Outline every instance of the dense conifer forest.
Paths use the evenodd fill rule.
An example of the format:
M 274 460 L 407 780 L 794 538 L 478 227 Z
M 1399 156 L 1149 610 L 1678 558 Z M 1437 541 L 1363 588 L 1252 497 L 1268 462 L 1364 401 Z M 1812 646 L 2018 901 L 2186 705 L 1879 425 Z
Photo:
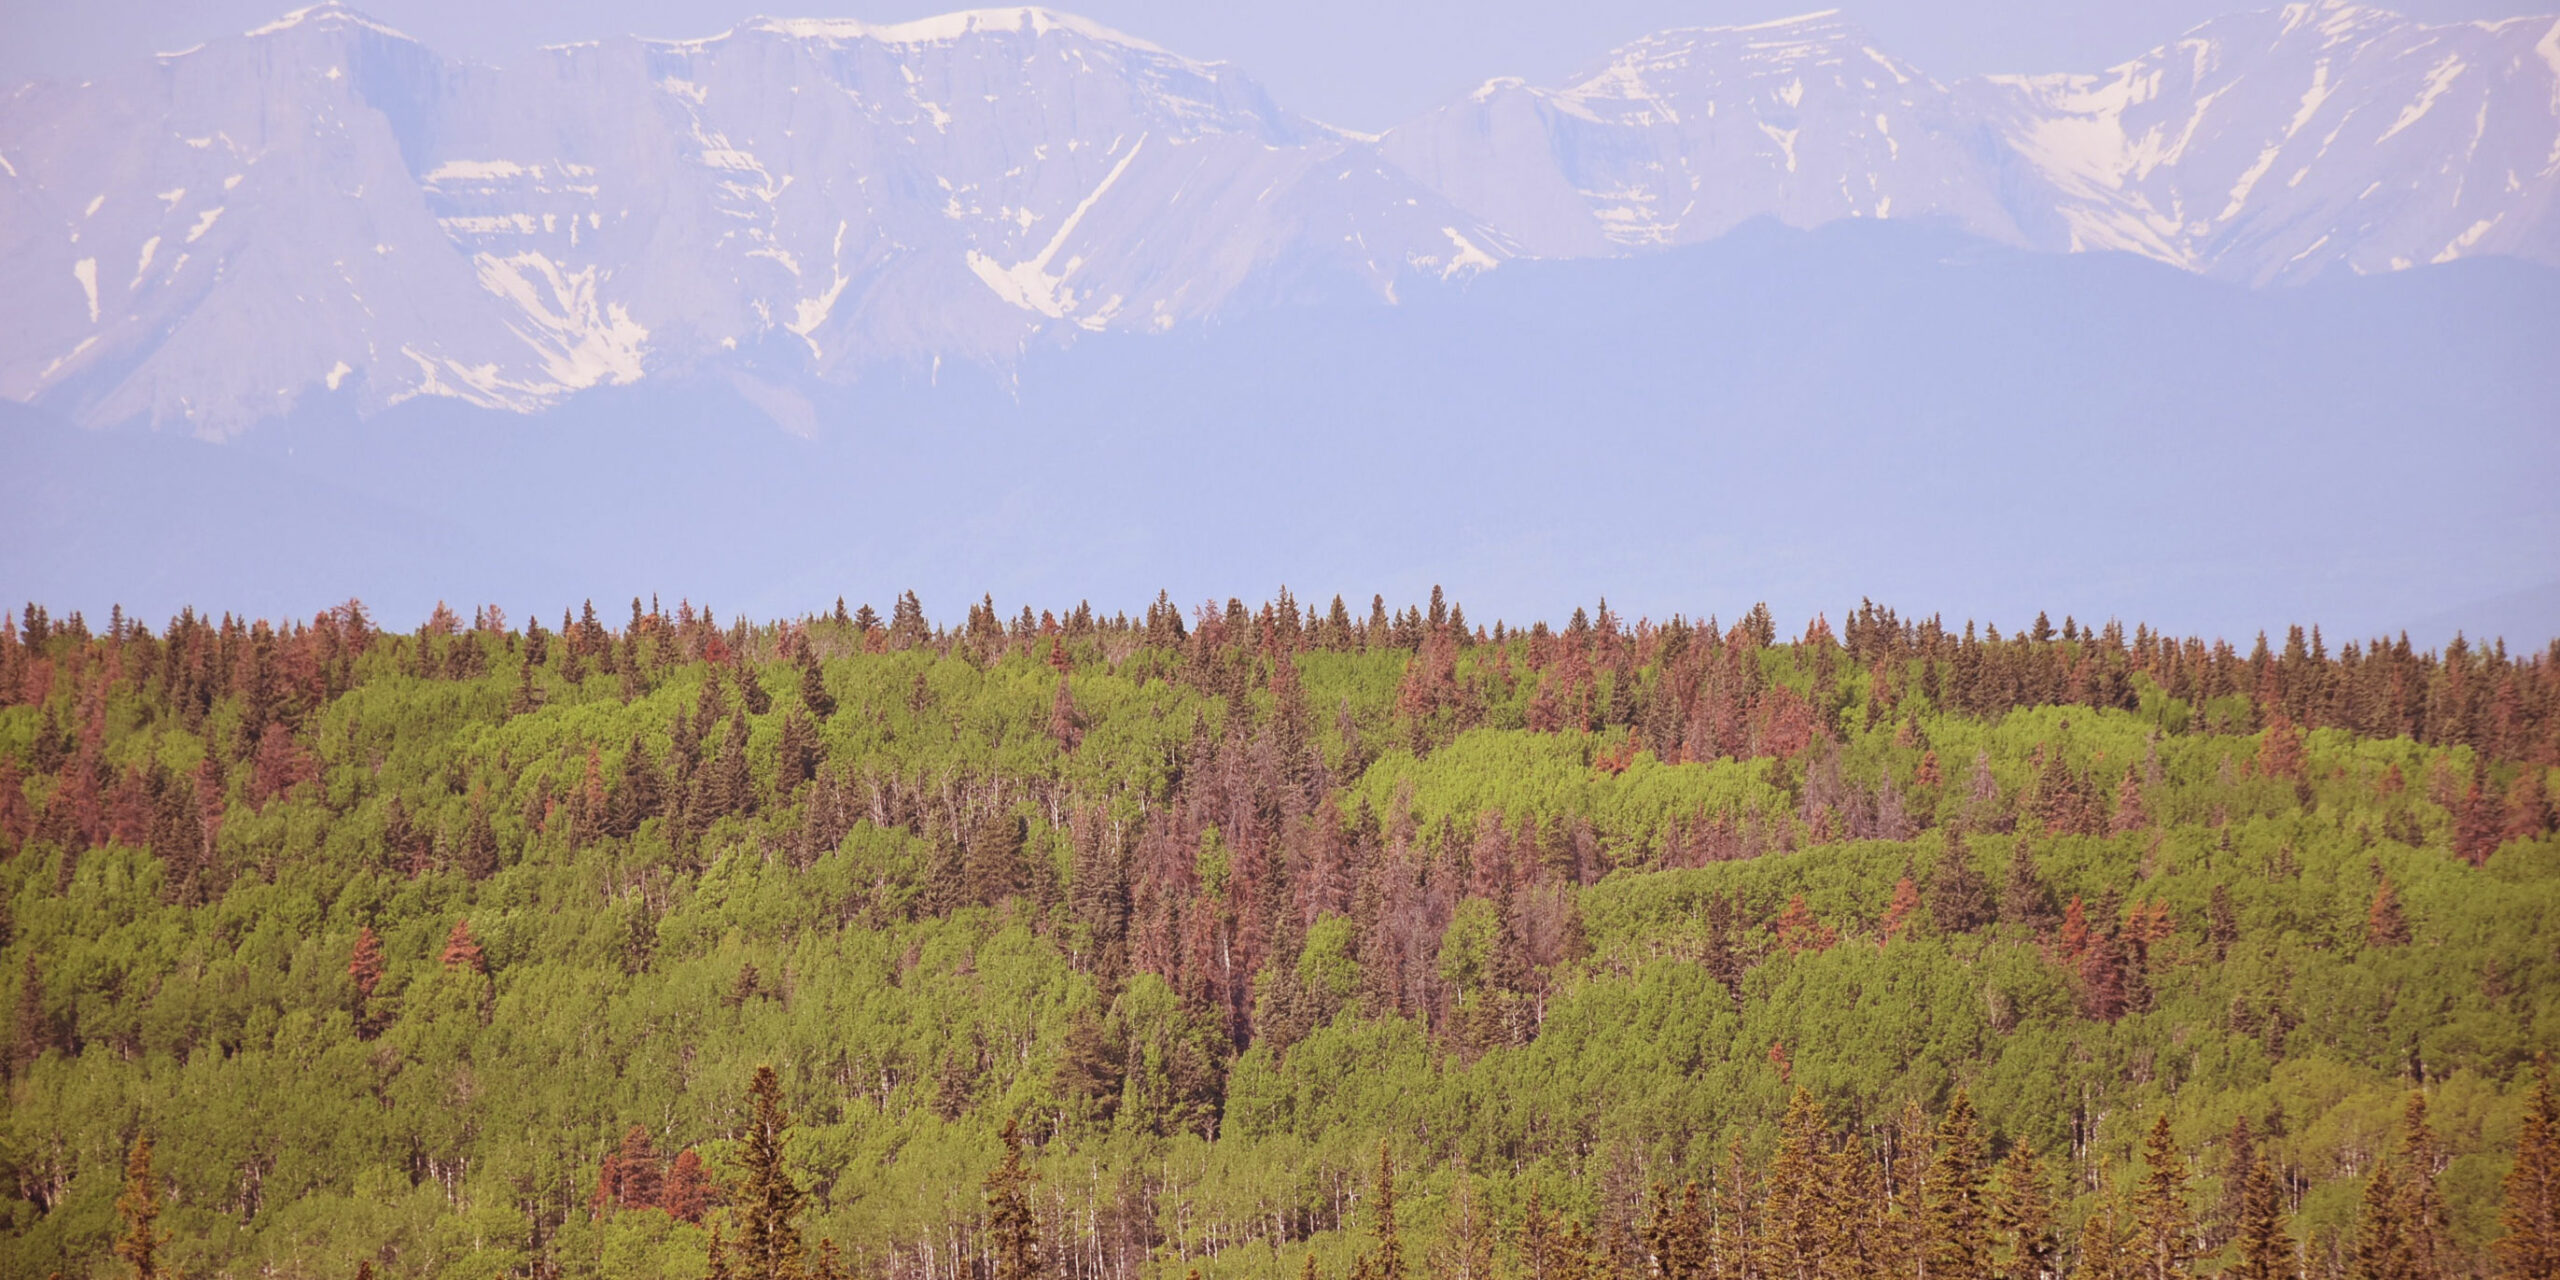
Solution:
M 1454 604 L 1305 607 L 1286 593 L 1266 604 L 1007 614 L 989 600 L 939 628 L 915 598 L 761 625 L 649 602 L 516 626 L 492 608 L 394 633 L 353 602 L 303 622 L 23 615 L 0 624 L 0 972 L 9 982 L 0 1176 L 0 1276 L 982 1280 L 1694 1280 L 2560 1276 L 2560 1129 L 2545 1052 L 2560 1040 L 2560 651 L 2330 641 L 2302 630 L 2243 646 L 2040 618 L 2016 632 L 1865 607 L 1784 638 L 1771 616 L 1481 626 Z

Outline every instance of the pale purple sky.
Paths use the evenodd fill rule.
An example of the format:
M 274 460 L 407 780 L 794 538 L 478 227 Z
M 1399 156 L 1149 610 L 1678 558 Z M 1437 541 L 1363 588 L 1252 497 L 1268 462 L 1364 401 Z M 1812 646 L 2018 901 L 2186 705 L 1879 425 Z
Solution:
M 1632 38 L 1667 27 L 1760 21 L 1824 7 L 1824 0 L 1262 0 L 1085 0 L 1049 6 L 1081 14 L 1189 56 L 1233 62 L 1264 83 L 1283 105 L 1331 123 L 1370 131 L 1387 127 L 1499 74 L 1552 82 Z M 2260 6 L 2247 0 L 1852 0 L 1843 8 L 1886 48 L 1944 81 L 1981 72 L 2095 71 L 2146 50 L 2209 16 Z M 752 15 L 849 17 L 893 22 L 976 5 L 928 0 L 357 0 L 358 7 L 449 55 L 502 64 L 541 44 L 623 35 L 687 37 L 717 33 Z M 245 30 L 297 5 L 300 0 L 0 0 L 0 83 L 43 75 L 79 77 L 126 60 Z M 2550 12 L 2553 0 L 2405 0 L 2391 7 L 2426 21 L 2448 21 Z

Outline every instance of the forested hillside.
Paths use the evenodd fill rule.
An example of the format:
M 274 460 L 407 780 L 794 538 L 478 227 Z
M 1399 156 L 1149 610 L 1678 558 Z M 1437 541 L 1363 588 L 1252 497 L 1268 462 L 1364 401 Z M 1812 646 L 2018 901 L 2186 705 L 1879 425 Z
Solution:
M 739 1277 L 1585 1279 L 2560 1275 L 2560 1140 L 2541 1054 L 2560 1041 L 2560 652 L 2326 642 L 2303 631 L 2248 647 L 2041 619 L 2017 634 L 1866 608 L 1783 639 L 1771 618 L 1479 626 L 1454 605 L 1305 608 L 1285 594 L 1265 605 L 1006 615 L 990 601 L 938 629 L 916 599 L 762 625 L 651 603 L 517 627 L 492 608 L 392 633 L 353 603 L 301 623 L 24 616 L 0 623 L 0 960 L 11 987 L 0 1153 L 0 1276 Z

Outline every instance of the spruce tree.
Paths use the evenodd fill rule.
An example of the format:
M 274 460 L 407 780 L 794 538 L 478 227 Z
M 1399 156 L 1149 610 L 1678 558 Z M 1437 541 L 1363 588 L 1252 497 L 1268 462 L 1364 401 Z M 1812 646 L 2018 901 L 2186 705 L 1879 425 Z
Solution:
M 2187 1167 L 2164 1112 L 2156 1118 L 2144 1145 L 2145 1171 L 2135 1193 L 2134 1267 L 2142 1280 L 2170 1280 L 2191 1275 L 2194 1250 L 2194 1220 L 2186 1198 Z
M 1406 1280 L 1407 1268 L 1397 1221 L 1393 1163 L 1389 1147 L 1381 1142 L 1372 1193 L 1372 1247 L 1356 1260 L 1353 1270 L 1354 1280 Z
M 1832 1204 L 1825 1175 L 1828 1123 L 1822 1107 L 1807 1088 L 1797 1087 L 1781 1124 L 1781 1142 L 1767 1174 L 1762 1203 L 1761 1238 L 1758 1253 L 1758 1274 L 1771 1280 L 1814 1280 L 1823 1273 L 1833 1227 Z
M 2517 1138 L 2513 1162 L 2504 1181 L 2503 1234 L 2495 1247 L 2506 1274 L 2520 1280 L 2560 1280 L 2560 1100 L 2555 1100 L 2548 1057 L 2538 1063 L 2537 1076 Z
M 2078 1239 L 2076 1265 L 2072 1273 L 2073 1280 L 2131 1280 L 2135 1273 L 2127 1269 L 2122 1237 L 2113 1207 L 2102 1207 L 2084 1219 Z
M 823 723 L 837 711 L 837 701 L 826 688 L 822 667 L 816 657 L 804 647 L 799 662 L 800 696 L 803 707 L 813 719 Z
M 694 1149 L 688 1148 L 676 1155 L 663 1181 L 659 1206 L 676 1220 L 698 1224 L 710 1207 L 712 1188 L 701 1158 Z
M 2059 922 L 2059 912 L 2051 890 L 2040 877 L 2027 840 L 2021 837 L 2014 842 L 1999 907 L 1999 921 L 2004 924 L 2023 927 L 2042 934 Z
M 1996 918 L 1988 885 L 1974 868 L 1961 831 L 1951 827 L 1946 833 L 1941 855 L 1934 870 L 1929 892 L 1932 917 L 1939 933 L 1951 936 L 1973 930 Z
M 2407 945 L 2412 939 L 2411 931 L 2399 901 L 2396 889 L 2388 877 L 2384 876 L 2380 880 L 2368 911 L 2367 930 L 2367 946 L 2379 948 Z
M 476 974 L 486 975 L 487 970 L 485 954 L 470 932 L 467 918 L 460 918 L 449 932 L 447 941 L 440 958 L 441 964 L 448 969 L 457 968 L 467 969 Z
M 2041 1280 L 2055 1272 L 2059 1250 L 2051 1193 L 2046 1174 L 2031 1144 L 2023 1140 L 2014 1144 L 1999 1166 L 1989 1205 L 1990 1221 L 1999 1239 L 2001 1258 L 1998 1274 L 2006 1280 Z
M 2450 1259 L 2449 1210 L 2437 1185 L 2437 1173 L 2441 1160 L 2439 1145 L 2427 1119 L 2427 1104 L 2423 1093 L 2412 1091 L 2405 1108 L 2402 1141 L 2397 1157 L 2400 1203 L 2398 1215 L 2415 1276 L 2432 1278 L 2443 1273 Z
M 1938 1127 L 1935 1152 L 1925 1187 L 1926 1228 L 1925 1269 L 1931 1280 L 1985 1280 L 1991 1273 L 1987 1188 L 1986 1151 L 1969 1093 L 1959 1089 Z
M 1494 1280 L 1496 1236 L 1474 1179 L 1461 1164 L 1456 1171 L 1448 1208 L 1444 1214 L 1440 1239 L 1431 1255 L 1429 1273 L 1436 1280 Z
M 154 1174 L 152 1144 L 148 1135 L 138 1133 L 129 1151 L 124 1188 L 114 1207 L 126 1223 L 125 1235 L 114 1244 L 114 1254 L 132 1266 L 134 1280 L 157 1280 L 163 1273 L 158 1261 L 158 1251 L 169 1237 L 155 1226 L 161 1211 L 159 1187 Z
M 758 1066 L 749 1089 L 751 1117 L 747 1128 L 738 1141 L 736 1158 L 741 1178 L 734 1198 L 735 1264 L 740 1280 L 799 1280 L 803 1276 L 805 1247 L 795 1224 L 802 1196 L 784 1164 L 784 1143 L 791 1120 L 783 1105 L 778 1077 L 770 1066 Z
M 1644 1248 L 1652 1260 L 1652 1272 L 1662 1280 L 1701 1280 L 1710 1273 L 1709 1214 L 1703 1203 L 1700 1185 L 1693 1180 L 1684 1185 L 1676 1200 L 1667 1184 L 1656 1183 L 1653 1189 L 1651 1209 L 1643 1234 Z
M 2263 1152 L 2254 1152 L 2244 1173 L 2236 1237 L 2237 1247 L 2234 1263 L 2226 1274 L 2234 1280 L 2283 1280 L 2292 1276 L 2294 1244 L 2287 1230 L 2275 1177 Z
M 1522 1280 L 1590 1280 L 1592 1269 L 1587 1240 L 1582 1238 L 1578 1223 L 1546 1209 L 1540 1187 L 1532 1183 L 1517 1238 Z M 1301 1280 L 1313 1280 L 1314 1260 L 1310 1254 L 1307 1275 Z
M 984 1193 L 987 1205 L 987 1232 L 995 1257 L 994 1280 L 1035 1280 L 1040 1268 L 1038 1228 L 1030 1198 L 1030 1186 L 1036 1176 L 1024 1166 L 1022 1142 L 1016 1121 L 1008 1117 L 999 1135 L 1004 1151 L 1001 1163 L 984 1178 Z
M 2403 1204 L 2399 1176 L 2388 1159 L 2378 1162 L 2364 1189 L 2349 1265 L 2349 1280 L 2420 1280 L 2402 1218 Z

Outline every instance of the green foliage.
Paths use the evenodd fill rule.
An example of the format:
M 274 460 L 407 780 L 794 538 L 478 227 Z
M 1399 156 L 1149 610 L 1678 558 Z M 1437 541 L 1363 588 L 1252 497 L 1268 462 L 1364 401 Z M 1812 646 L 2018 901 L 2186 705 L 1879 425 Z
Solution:
M 1931 1275 L 2150 1265 L 2266 1266 L 2293 1240 L 2349 1257 L 2361 1218 L 2421 1224 L 2452 1270 L 2550 1254 L 2555 1122 L 2532 1065 L 2560 1036 L 2560 851 L 2548 806 L 2560 691 L 2549 657 L 2288 646 L 2260 654 L 2066 626 L 2061 639 L 1971 639 L 1873 614 L 1773 646 L 1764 613 L 1729 631 L 1598 618 L 1494 639 L 1412 611 L 1347 622 L 1286 606 L 1007 622 L 989 606 L 938 634 L 906 600 L 888 629 L 825 616 L 763 628 L 637 609 L 628 629 L 440 624 L 391 636 L 350 607 L 290 629 L 183 617 L 166 632 L 0 627 L 0 973 L 12 982 L 0 1148 L 0 1275 L 108 1276 L 138 1229 L 176 1275 L 704 1277 L 715 1227 L 733 1275 L 830 1239 L 866 1274 L 1272 1275 L 1527 1272 L 1543 1280 L 1632 1276 L 1656 1183 L 1683 1259 L 1759 1239 L 1754 1189 L 1784 1184 L 1793 1267 L 1883 1266 L 1918 1223 L 1937 1222 Z M 2402 1119 L 2413 1090 L 2429 1100 L 2423 1162 Z M 1889 936 L 1885 920 L 1908 873 L 1922 898 Z M 2247 1161 L 2221 1159 L 2240 1119 L 2257 1133 Z M 2417 1162 L 2433 1172 L 2431 1209 L 2403 1191 Z

